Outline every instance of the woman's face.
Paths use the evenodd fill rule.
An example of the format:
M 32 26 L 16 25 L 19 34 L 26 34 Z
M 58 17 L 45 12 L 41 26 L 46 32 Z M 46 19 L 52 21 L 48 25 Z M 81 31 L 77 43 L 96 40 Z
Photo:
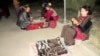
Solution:
M 46 10 L 49 10 L 51 8 L 47 7 L 46 6 Z
M 28 7 L 26 8 L 25 9 L 26 12 L 30 12 L 30 8 Z
M 82 17 L 83 16 L 87 16 L 88 15 L 88 11 L 87 11 L 83 8 L 81 8 L 81 13 L 80 11 Z

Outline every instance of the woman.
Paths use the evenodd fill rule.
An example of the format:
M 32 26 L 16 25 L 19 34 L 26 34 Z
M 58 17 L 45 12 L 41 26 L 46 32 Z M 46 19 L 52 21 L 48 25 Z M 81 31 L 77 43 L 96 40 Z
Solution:
M 57 20 L 58 22 L 58 16 L 55 10 L 53 8 L 52 9 L 50 5 L 48 5 L 44 8 L 46 8 L 46 13 L 45 11 L 44 17 L 47 23 L 48 22 L 50 27 L 52 21 L 53 22 L 54 22 L 55 27 L 54 25 L 55 28 L 56 24 Z
M 28 5 L 24 5 L 26 6 L 23 6 L 22 11 L 21 9 L 18 15 L 17 24 L 21 29 L 26 29 L 29 24 L 32 23 L 33 19 L 30 12 L 30 7 Z
M 74 38 L 82 40 L 88 39 L 89 30 L 92 24 L 90 16 L 92 14 L 90 6 L 83 6 L 80 11 L 81 15 L 78 20 L 74 18 L 71 19 L 72 23 L 73 23 L 74 27 L 67 25 L 64 26 L 62 30 L 61 37 L 64 37 L 64 41 L 66 45 L 74 45 L 75 43 L 75 42 Z

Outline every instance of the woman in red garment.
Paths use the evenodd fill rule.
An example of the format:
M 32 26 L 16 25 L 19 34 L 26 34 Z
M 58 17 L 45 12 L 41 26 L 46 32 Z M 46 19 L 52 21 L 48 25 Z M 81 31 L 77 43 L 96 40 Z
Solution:
M 83 6 L 80 11 L 81 17 L 80 15 L 79 19 L 73 18 L 71 20 L 74 26 L 74 27 L 67 25 L 64 26 L 62 30 L 61 37 L 65 38 L 64 39 L 65 44 L 70 45 L 71 45 L 75 44 L 75 40 L 73 39 L 84 40 L 88 39 L 89 35 L 89 31 L 92 24 L 90 14 L 91 16 L 91 7 L 89 6 Z
M 48 5 L 45 7 L 47 11 L 45 12 L 44 17 L 46 21 L 47 23 L 48 21 L 48 26 L 51 27 L 54 25 L 55 28 L 56 26 L 56 24 L 58 20 L 58 16 L 55 10 L 53 8 L 52 9 L 50 5 Z

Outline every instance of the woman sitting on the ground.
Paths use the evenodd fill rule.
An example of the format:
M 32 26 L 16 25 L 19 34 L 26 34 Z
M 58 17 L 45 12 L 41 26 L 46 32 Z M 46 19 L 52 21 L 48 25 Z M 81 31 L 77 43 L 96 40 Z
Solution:
M 75 40 L 74 40 L 76 37 L 77 35 L 77 38 L 81 40 L 85 40 L 88 39 L 89 30 L 92 24 L 90 16 L 92 14 L 91 7 L 89 6 L 83 6 L 80 11 L 80 15 L 81 14 L 79 18 L 80 19 L 72 18 L 71 20 L 74 26 L 65 25 L 62 30 L 61 37 L 65 38 L 64 39 L 65 44 L 67 45 L 71 45 L 75 44 Z
M 23 6 L 23 8 L 19 11 L 18 15 L 17 24 L 21 29 L 26 29 L 28 25 L 32 23 L 33 19 L 30 12 L 30 7 L 27 5 Z
M 45 11 L 44 17 L 46 21 L 47 23 L 48 21 L 48 26 L 50 26 L 51 22 L 52 21 L 56 22 L 54 23 L 55 25 L 58 20 L 58 16 L 56 12 L 51 6 L 49 3 L 45 8 L 46 8 L 46 13 Z

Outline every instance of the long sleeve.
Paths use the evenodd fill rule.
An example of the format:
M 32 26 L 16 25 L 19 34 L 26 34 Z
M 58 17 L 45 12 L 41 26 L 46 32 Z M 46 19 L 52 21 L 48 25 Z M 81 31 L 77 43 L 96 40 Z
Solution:
M 90 16 L 89 16 L 83 21 L 82 22 L 80 25 L 81 27 L 85 27 L 83 26 L 86 25 L 86 23 L 90 20 L 91 20 Z
M 47 11 L 49 12 L 45 13 L 45 16 L 46 20 L 49 20 L 53 13 L 53 11 Z
M 27 22 L 31 21 L 30 20 L 30 15 L 29 17 L 25 11 L 23 14 L 23 19 Z
M 88 27 L 89 29 L 91 25 L 92 24 L 90 16 L 89 16 L 85 18 L 85 21 L 84 19 L 78 27 L 82 30 L 80 31 L 84 32 L 87 31 Z

